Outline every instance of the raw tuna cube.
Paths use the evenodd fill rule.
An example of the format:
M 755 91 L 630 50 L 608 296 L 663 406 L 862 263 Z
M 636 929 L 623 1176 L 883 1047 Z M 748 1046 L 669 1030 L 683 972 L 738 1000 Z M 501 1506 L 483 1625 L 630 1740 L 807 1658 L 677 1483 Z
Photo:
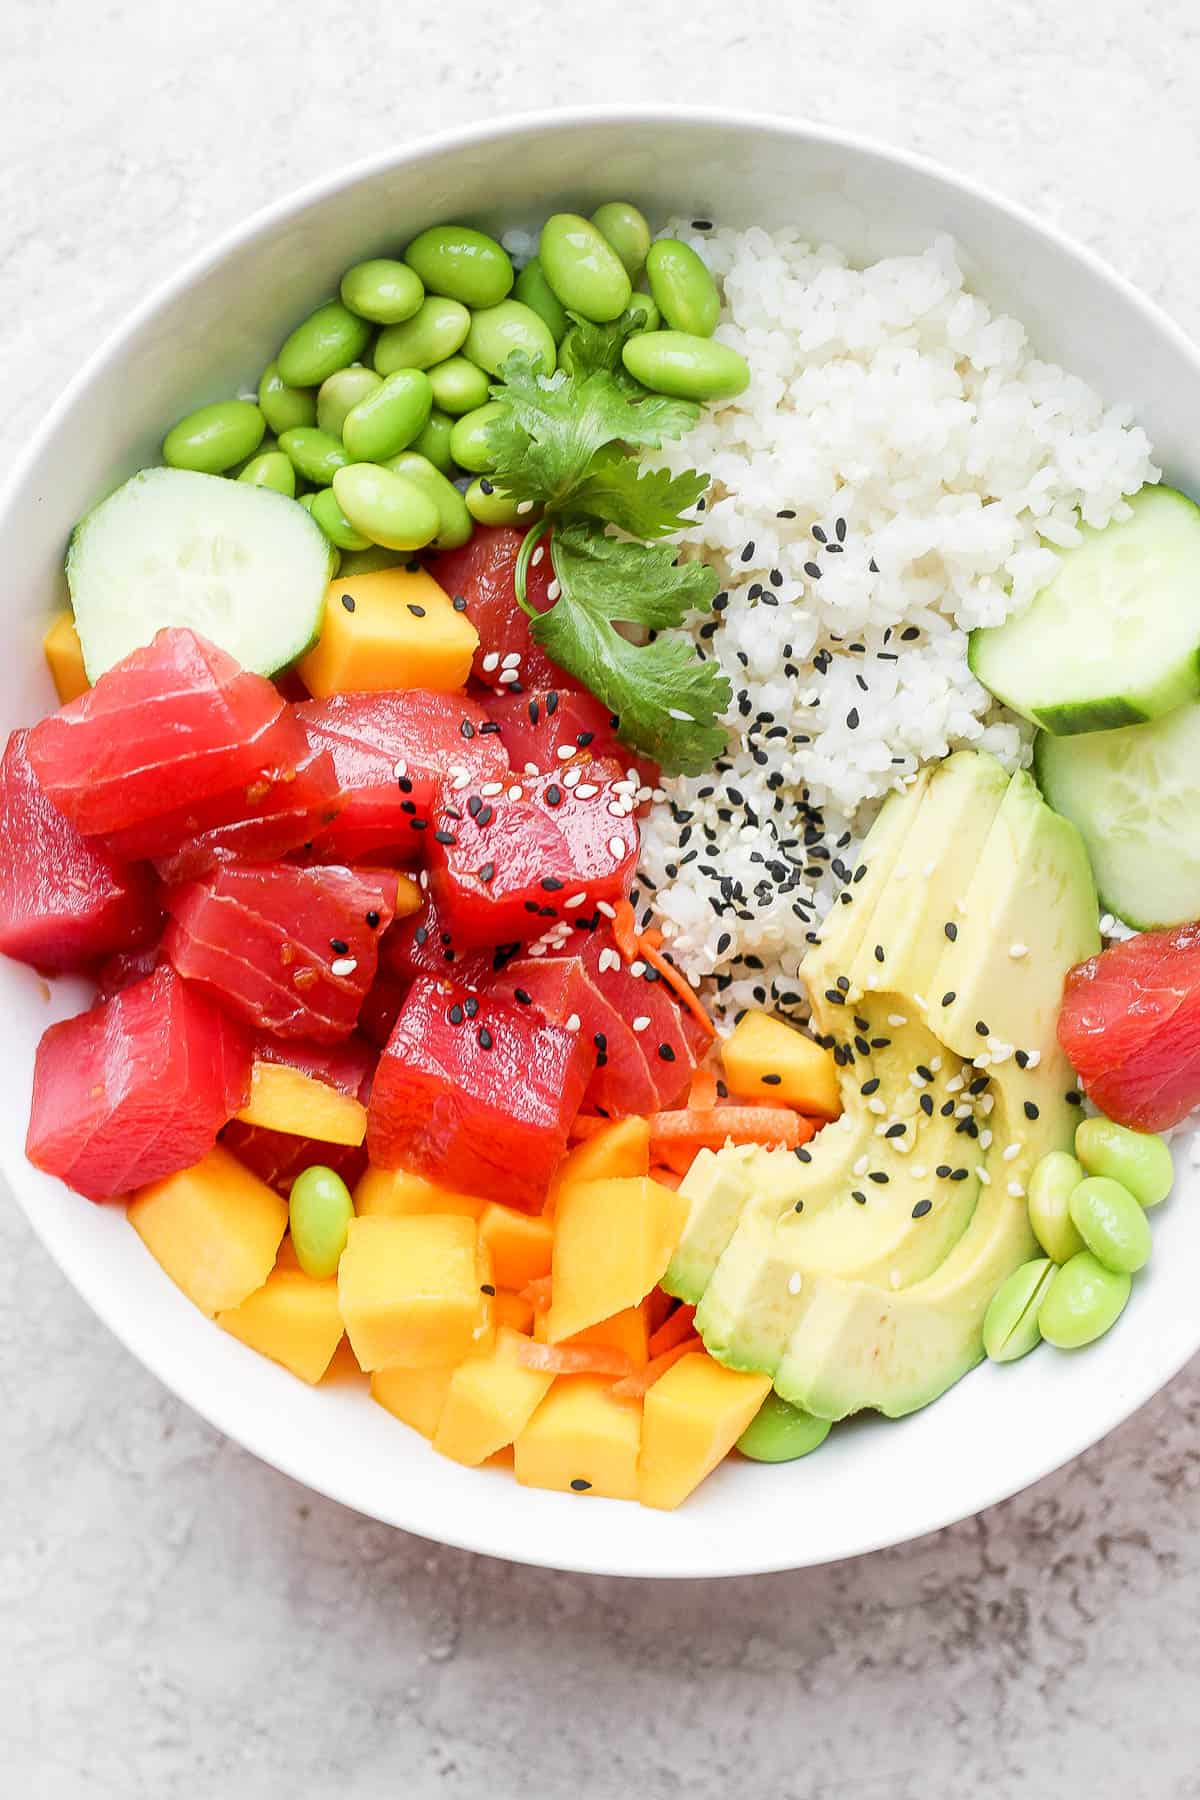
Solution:
M 494 975 L 497 953 L 502 967 L 505 955 L 515 954 L 520 945 L 505 946 L 501 953 L 486 949 L 461 950 L 456 947 L 450 932 L 445 928 L 435 901 L 429 900 L 422 912 L 400 922 L 389 932 L 382 949 L 382 959 L 396 976 L 407 983 L 421 975 L 452 979 L 468 987 L 487 985 L 489 976 Z
M 1116 944 L 1073 968 L 1067 975 L 1057 1036 L 1090 1099 L 1113 1121 L 1142 1132 L 1159 1132 L 1182 1122 L 1200 1101 L 1200 924 L 1189 923 L 1167 929 L 1150 931 Z
M 429 572 L 450 597 L 466 601 L 465 612 L 478 633 L 479 643 L 473 663 L 473 676 L 497 692 L 510 691 L 514 683 L 524 689 L 544 687 L 576 688 L 577 682 L 554 664 L 532 638 L 529 619 L 516 599 L 514 574 L 524 532 L 505 527 L 477 527 L 468 543 L 459 549 L 442 553 L 428 561 Z M 538 563 L 530 568 L 526 594 L 537 611 L 546 611 L 551 604 L 547 592 L 554 575 L 548 547 Z
M 394 1028 L 409 982 L 385 966 L 380 966 L 375 979 L 364 1000 L 359 1013 L 358 1028 L 376 1050 L 384 1047 Z
M 0 863 L 0 952 L 49 971 L 78 970 L 112 952 L 128 950 L 157 936 L 163 913 L 150 871 L 123 864 L 98 842 L 84 838 L 47 797 L 29 761 L 27 731 L 13 732 L 0 762 L 0 837 L 8 851 Z
M 584 941 L 580 952 L 599 993 L 629 1025 L 639 1043 L 657 1093 L 657 1108 L 668 1109 L 685 1093 L 697 1063 L 707 1051 L 709 1039 L 701 1026 L 676 1000 L 652 967 L 639 961 L 627 966 L 615 951 L 608 933 L 597 932 Z
M 219 1130 L 248 1097 L 252 1056 L 250 1035 L 166 965 L 79 1016 L 49 1027 L 38 1048 L 26 1151 L 30 1161 L 94 1201 L 112 1198 L 191 1166 L 212 1148 Z
M 103 960 L 95 972 L 98 1001 L 107 1000 L 117 993 L 150 975 L 164 959 L 160 942 L 154 942 L 134 950 L 117 952 Z
M 485 797 L 477 790 L 443 794 L 429 848 L 432 896 L 456 946 L 468 948 L 538 937 L 557 922 L 571 923 L 592 917 L 599 902 L 611 904 L 627 896 L 636 866 L 640 831 L 614 784 L 625 779 L 619 765 L 603 760 L 582 767 L 574 785 L 553 774 L 522 778 L 499 795 Z
M 255 780 L 274 761 L 277 743 L 286 757 L 288 737 L 277 732 L 285 704 L 274 686 L 262 676 L 242 670 L 233 658 L 187 628 L 160 630 L 150 645 L 126 656 L 79 698 L 38 723 L 29 734 L 29 757 L 49 797 L 78 829 L 88 834 L 115 832 Z
M 369 1109 L 367 1144 L 371 1162 L 379 1167 L 405 1167 L 453 1190 L 536 1210 L 543 1202 L 552 1174 L 565 1151 L 569 1127 L 579 1107 L 596 1053 L 583 1036 L 546 1023 L 527 1010 L 450 983 L 421 977 L 411 987 L 376 1072 Z
M 299 1172 L 316 1163 L 334 1169 L 351 1186 L 366 1168 L 366 1153 L 361 1147 L 336 1144 L 249 1124 L 233 1118 L 222 1133 L 222 1143 L 264 1181 L 286 1195 Z M 287 1064 L 367 1103 L 376 1056 L 370 1044 L 356 1033 L 336 1045 L 292 1044 L 261 1036 L 255 1046 L 255 1059 Z
M 483 708 L 465 696 L 414 689 L 401 692 L 339 694 L 297 707 L 295 715 L 315 746 L 330 751 L 339 789 L 338 819 L 314 840 L 315 852 L 328 860 L 355 859 L 378 849 L 395 848 L 406 861 L 422 856 L 437 779 L 482 784 L 507 773 L 507 755 Z
M 488 711 L 498 727 L 512 770 L 522 773 L 557 771 L 561 774 L 572 761 L 581 758 L 610 758 L 620 763 L 627 777 L 633 774 L 636 788 L 655 788 L 662 773 L 654 762 L 634 755 L 617 737 L 617 720 L 597 698 L 588 692 L 549 688 L 531 692 L 497 694 L 488 701 Z
M 166 953 L 180 974 L 209 988 L 222 1002 L 256 1028 L 281 1037 L 328 1043 L 349 1035 L 376 972 L 378 939 L 393 915 L 381 881 L 338 866 L 303 868 L 284 863 L 255 867 L 225 866 L 201 879 L 167 891 L 170 919 L 164 939 Z

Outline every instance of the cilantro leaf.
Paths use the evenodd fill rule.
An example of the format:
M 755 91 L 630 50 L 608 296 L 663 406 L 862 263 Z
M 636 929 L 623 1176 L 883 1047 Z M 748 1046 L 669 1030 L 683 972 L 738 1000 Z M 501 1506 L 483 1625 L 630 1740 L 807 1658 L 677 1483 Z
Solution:
M 691 522 L 684 515 L 708 489 L 708 477 L 693 470 L 674 477 L 666 470 L 641 467 L 631 459 L 600 452 L 574 490 L 569 509 L 570 518 L 587 517 L 642 538 L 662 537 L 681 529 Z
M 619 320 L 605 324 L 598 324 L 572 312 L 568 314 L 572 323 L 559 348 L 558 367 L 574 378 L 581 379 L 598 371 L 608 372 L 623 392 L 632 395 L 646 392 L 624 368 L 622 354 L 625 341 L 643 325 L 640 315 L 631 308 Z
M 556 576 L 575 602 L 615 622 L 637 623 L 655 631 L 681 625 L 690 610 L 707 609 L 718 587 L 716 572 L 700 561 L 678 562 L 672 548 L 632 543 L 597 533 L 577 524 L 559 527 L 551 544 Z

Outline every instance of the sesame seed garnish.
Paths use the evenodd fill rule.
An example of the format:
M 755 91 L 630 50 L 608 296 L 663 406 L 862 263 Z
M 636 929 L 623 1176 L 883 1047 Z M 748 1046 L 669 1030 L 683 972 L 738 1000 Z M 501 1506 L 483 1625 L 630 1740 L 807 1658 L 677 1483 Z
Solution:
M 1026 1118 L 1032 1122 L 1037 1120 L 1040 1116 L 1038 1107 L 1033 1101 L 1025 1100 L 1023 1108 Z
M 377 910 L 371 909 L 365 915 L 365 922 L 369 928 L 373 930 L 378 929 L 381 921 L 381 915 Z
M 356 602 L 352 595 L 344 592 L 341 597 L 341 603 L 343 607 L 347 612 L 352 613 L 356 610 Z
M 338 957 L 330 963 L 330 973 L 336 977 L 345 977 L 353 974 L 358 966 L 356 959 L 348 957 Z
M 958 934 L 958 928 L 956 923 L 952 921 L 946 921 L 943 928 L 946 938 L 951 942 L 956 942 Z
M 426 617 L 426 609 L 415 603 L 406 603 L 406 608 L 411 615 L 418 618 L 422 618 Z
M 490 1283 L 485 1283 L 480 1285 L 480 1293 L 489 1297 L 494 1297 L 496 1293 L 496 1287 Z
M 1012 959 L 1020 959 L 1028 954 L 1028 947 L 1022 943 L 1016 942 L 1009 945 L 1009 954 Z
M 675 1061 L 675 1053 L 672 1047 L 668 1044 L 664 1042 L 659 1044 L 657 1048 L 657 1053 L 661 1060 L 670 1063 Z
M 927 1198 L 919 1201 L 912 1207 L 912 1215 L 913 1219 L 918 1219 L 924 1217 L 932 1211 L 932 1200 Z
M 477 1035 L 477 1040 L 479 1047 L 485 1051 L 489 1051 L 493 1046 L 493 1040 L 492 1035 L 486 1026 L 481 1026 Z
M 592 1486 L 591 1482 L 582 1478 L 574 1478 L 570 1481 L 569 1485 L 572 1490 L 578 1492 L 584 1492 L 590 1490 Z
M 634 1018 L 631 1022 L 631 1027 L 635 1033 L 642 1033 L 648 1028 L 651 1022 L 649 1016 L 641 1015 Z
M 335 955 L 342 956 L 347 954 L 349 946 L 345 941 L 338 938 L 330 938 L 330 948 L 334 951 Z
M 793 1272 L 789 1277 L 787 1285 L 789 1295 L 795 1296 L 801 1291 L 802 1283 L 802 1276 L 797 1272 Z

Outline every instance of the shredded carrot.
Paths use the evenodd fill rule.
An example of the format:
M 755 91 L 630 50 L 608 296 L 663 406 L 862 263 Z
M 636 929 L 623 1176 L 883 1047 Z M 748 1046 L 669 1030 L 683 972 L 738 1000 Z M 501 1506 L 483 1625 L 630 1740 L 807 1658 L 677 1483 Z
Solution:
M 643 951 L 647 949 L 660 949 L 663 942 L 663 933 L 656 928 L 648 928 L 639 934 L 639 944 Z
M 613 934 L 616 945 L 625 963 L 631 963 L 638 959 L 638 938 L 634 908 L 628 900 L 621 900 L 614 905 Z
M 706 1066 L 698 1066 L 693 1075 L 688 1102 L 688 1111 L 704 1111 L 712 1109 L 717 1103 L 718 1097 L 717 1077 L 712 1069 Z
M 688 1337 L 694 1335 L 695 1307 L 683 1302 L 651 1336 L 648 1343 L 648 1357 L 652 1360 Z
M 622 1399 L 640 1399 L 671 1366 L 686 1355 L 703 1350 L 703 1343 L 698 1336 L 692 1335 L 649 1362 L 643 1367 L 618 1380 L 611 1390 L 613 1396 Z
M 659 1142 L 655 1146 L 655 1155 L 680 1182 L 687 1175 L 698 1152 L 705 1145 L 689 1142 L 676 1144 Z
M 632 1360 L 626 1352 L 610 1347 L 562 1344 L 553 1345 L 527 1341 L 518 1347 L 518 1360 L 525 1368 L 560 1375 L 587 1374 L 625 1378 L 633 1373 Z
M 718 1106 L 706 1111 L 688 1110 L 661 1112 L 653 1115 L 651 1122 L 651 1154 L 661 1157 L 668 1146 L 722 1147 L 726 1142 L 760 1144 L 794 1149 L 808 1142 L 815 1134 L 814 1122 L 789 1109 L 769 1106 Z
M 547 1275 L 531 1280 L 520 1292 L 520 1297 L 528 1302 L 536 1312 L 544 1312 L 549 1310 L 552 1298 L 552 1277 Z
M 660 953 L 656 947 L 646 944 L 644 933 L 638 944 L 642 957 L 659 975 L 696 1019 L 709 1037 L 715 1039 L 716 1028 L 706 1011 L 702 1003 L 680 971 Z

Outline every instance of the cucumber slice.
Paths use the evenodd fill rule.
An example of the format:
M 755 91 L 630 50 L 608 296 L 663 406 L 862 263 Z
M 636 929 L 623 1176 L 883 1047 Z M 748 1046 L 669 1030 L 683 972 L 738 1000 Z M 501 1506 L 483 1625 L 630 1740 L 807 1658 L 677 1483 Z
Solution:
M 75 529 L 67 556 L 67 575 L 88 678 L 93 682 L 131 650 L 147 644 L 163 626 L 189 626 L 232 655 L 246 668 L 269 676 L 292 662 L 317 640 L 332 567 L 328 540 L 302 506 L 271 490 L 206 474 L 157 467 L 140 472 L 90 512 Z
M 1200 508 L 1185 495 L 1164 486 L 1146 486 L 1132 499 L 1132 517 L 1097 531 L 1083 528 L 1083 544 L 1062 553 L 1059 571 L 1025 612 L 998 627 L 971 633 L 968 663 L 979 681 L 1008 706 L 1056 736 L 1105 730 L 1156 718 L 1200 696 Z
M 1035 743 L 1034 771 L 1047 803 L 1078 826 L 1088 850 L 1103 907 L 1133 927 L 1145 930 L 1200 918 L 1200 706 L 1193 703 L 1149 724 L 1065 738 L 1040 733 Z

